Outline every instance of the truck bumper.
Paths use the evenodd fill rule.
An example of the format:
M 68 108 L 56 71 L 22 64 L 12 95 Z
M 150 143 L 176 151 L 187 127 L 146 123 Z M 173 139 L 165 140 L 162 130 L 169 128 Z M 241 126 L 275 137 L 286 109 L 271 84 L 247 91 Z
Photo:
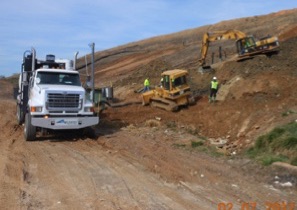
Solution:
M 63 118 L 63 117 L 56 118 L 51 117 L 47 118 L 33 117 L 32 118 L 31 122 L 33 126 L 50 129 L 56 130 L 63 129 L 78 129 L 88 127 L 95 125 L 99 123 L 99 117 L 97 116 L 93 116 L 91 117 L 76 117 L 70 118 L 72 117 L 67 117 Z

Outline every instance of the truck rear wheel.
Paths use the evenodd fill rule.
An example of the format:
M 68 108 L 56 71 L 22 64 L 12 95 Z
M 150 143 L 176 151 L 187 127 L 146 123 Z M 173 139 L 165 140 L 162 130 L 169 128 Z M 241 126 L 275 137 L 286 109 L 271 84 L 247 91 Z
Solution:
M 32 141 L 36 139 L 36 127 L 31 124 L 31 117 L 30 113 L 26 113 L 25 117 L 25 121 L 24 136 L 26 141 Z
M 23 112 L 20 104 L 17 104 L 16 110 L 17 114 L 17 121 L 19 125 L 22 125 L 24 122 L 24 113 Z

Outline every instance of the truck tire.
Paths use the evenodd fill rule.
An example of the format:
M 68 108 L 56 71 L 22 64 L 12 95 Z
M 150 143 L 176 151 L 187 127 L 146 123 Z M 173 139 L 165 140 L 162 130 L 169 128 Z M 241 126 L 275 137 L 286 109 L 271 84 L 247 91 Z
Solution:
M 22 125 L 24 122 L 24 113 L 23 112 L 20 104 L 17 104 L 16 110 L 17 114 L 17 119 L 18 125 Z
M 25 118 L 25 119 L 24 136 L 26 141 L 32 141 L 36 139 L 36 127 L 31 124 L 31 117 L 30 113 L 26 113 Z

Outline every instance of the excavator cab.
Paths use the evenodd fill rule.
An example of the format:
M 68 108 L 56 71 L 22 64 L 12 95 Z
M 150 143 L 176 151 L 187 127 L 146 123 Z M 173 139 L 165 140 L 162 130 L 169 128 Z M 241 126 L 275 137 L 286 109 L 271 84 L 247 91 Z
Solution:
M 257 55 L 263 54 L 267 56 L 271 56 L 273 54 L 277 54 L 279 51 L 279 45 L 278 38 L 276 37 L 266 37 L 261 39 L 257 41 L 255 39 L 253 36 L 248 36 L 237 40 L 236 43 L 237 50 L 238 56 L 237 61 L 240 61 L 252 58 Z
M 244 37 L 237 40 L 236 41 L 237 52 L 239 56 L 242 55 L 247 54 L 245 53 L 253 52 L 255 50 L 256 44 L 255 40 L 253 36 L 246 36 L 248 37 Z

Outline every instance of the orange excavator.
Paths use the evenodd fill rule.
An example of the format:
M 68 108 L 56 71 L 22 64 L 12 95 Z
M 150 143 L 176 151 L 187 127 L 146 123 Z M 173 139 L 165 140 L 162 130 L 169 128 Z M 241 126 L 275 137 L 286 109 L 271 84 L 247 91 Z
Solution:
M 232 30 L 220 31 L 208 32 L 203 35 L 201 50 L 201 57 L 199 60 L 199 66 L 203 68 L 203 69 L 210 68 L 210 66 L 206 66 L 205 63 L 210 41 L 211 42 L 222 40 L 227 40 L 234 39 L 236 40 L 237 56 L 237 61 L 240 61 L 251 58 L 257 55 L 262 54 L 269 56 L 278 52 L 279 50 L 279 42 L 276 36 L 270 37 L 272 36 L 265 37 L 261 39 L 256 41 L 253 35 L 247 35 L 243 32 L 236 30 L 230 29 Z

